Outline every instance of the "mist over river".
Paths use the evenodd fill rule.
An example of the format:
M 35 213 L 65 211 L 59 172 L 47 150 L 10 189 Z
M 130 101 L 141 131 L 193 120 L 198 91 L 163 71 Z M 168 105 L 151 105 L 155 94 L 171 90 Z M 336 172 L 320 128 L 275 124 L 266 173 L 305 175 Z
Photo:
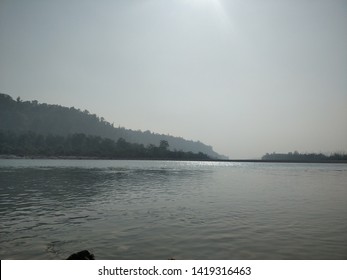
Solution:
M 211 162 L 94 160 L 50 160 L 0 159 L 0 259 L 64 259 L 74 252 L 86 249 L 92 252 L 97 259 L 310 259 L 347 259 L 347 164 L 297 163 L 251 163 Z

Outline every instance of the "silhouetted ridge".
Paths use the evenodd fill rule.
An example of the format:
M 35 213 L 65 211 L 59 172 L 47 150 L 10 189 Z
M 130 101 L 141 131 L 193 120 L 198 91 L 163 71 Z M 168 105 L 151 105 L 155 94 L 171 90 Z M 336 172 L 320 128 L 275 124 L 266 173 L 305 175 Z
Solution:
M 177 137 L 157 134 L 149 131 L 136 131 L 120 127 L 115 127 L 103 118 L 90 113 L 86 110 L 82 111 L 73 107 L 68 108 L 58 105 L 52 105 L 35 101 L 22 101 L 19 97 L 15 101 L 11 96 L 4 94 L 0 94 L 0 130 L 5 131 L 11 131 L 17 133 L 26 133 L 29 131 L 45 136 L 50 135 L 62 136 L 66 137 L 73 134 L 81 133 L 87 135 L 92 135 L 110 139 L 116 141 L 121 138 L 127 142 L 141 144 L 145 146 L 152 145 L 159 146 L 162 139 L 169 143 L 169 149 L 178 151 L 198 153 L 203 153 L 212 158 L 219 159 L 226 158 L 213 151 L 212 147 L 204 144 L 198 141 L 192 141 Z

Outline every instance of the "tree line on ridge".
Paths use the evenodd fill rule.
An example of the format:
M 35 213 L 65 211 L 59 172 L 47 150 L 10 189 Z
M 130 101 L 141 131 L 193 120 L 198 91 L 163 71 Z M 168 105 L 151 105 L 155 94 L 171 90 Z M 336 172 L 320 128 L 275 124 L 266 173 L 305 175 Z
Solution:
M 87 135 L 80 133 L 72 134 L 67 136 L 55 135 L 43 135 L 30 131 L 23 133 L 17 133 L 10 131 L 0 131 L 0 155 L 12 155 L 26 157 L 83 157 L 98 158 L 121 159 L 165 159 L 188 160 L 206 160 L 210 159 L 208 155 L 201 153 L 197 153 L 178 151 L 169 151 L 169 144 L 166 140 L 162 140 L 158 146 L 151 144 L 145 147 L 143 144 L 130 143 L 120 137 L 117 141 L 107 138 L 103 138 L 99 136 Z

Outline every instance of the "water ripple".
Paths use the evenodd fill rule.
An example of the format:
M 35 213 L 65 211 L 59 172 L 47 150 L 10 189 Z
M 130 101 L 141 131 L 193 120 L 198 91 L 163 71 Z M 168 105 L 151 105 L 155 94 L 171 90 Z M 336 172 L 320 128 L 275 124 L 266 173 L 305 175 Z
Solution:
M 347 259 L 347 224 L 345 220 L 347 213 L 347 165 L 277 164 L 261 164 L 140 161 L 7 161 L 1 160 L 0 165 L 0 259 L 64 259 L 72 252 L 88 248 L 100 259 L 167 259 L 171 257 L 187 259 Z

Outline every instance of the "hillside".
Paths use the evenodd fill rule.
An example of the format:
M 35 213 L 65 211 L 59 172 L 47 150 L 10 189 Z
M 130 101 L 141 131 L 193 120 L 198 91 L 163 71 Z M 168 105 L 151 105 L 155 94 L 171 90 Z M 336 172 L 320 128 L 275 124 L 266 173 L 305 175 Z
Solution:
M 25 133 L 29 131 L 43 135 L 58 135 L 66 137 L 72 134 L 81 133 L 88 135 L 92 135 L 111 139 L 115 141 L 121 138 L 125 139 L 127 142 L 141 144 L 145 146 L 152 145 L 158 146 L 163 139 L 169 143 L 169 149 L 173 151 L 175 150 L 184 152 L 203 153 L 213 158 L 223 159 L 225 157 L 213 151 L 213 148 L 198 141 L 186 140 L 180 137 L 159 134 L 148 131 L 143 132 L 114 126 L 103 118 L 90 113 L 86 110 L 82 111 L 73 107 L 69 108 L 58 105 L 41 104 L 37 101 L 23 101 L 18 98 L 15 100 L 10 96 L 6 94 L 0 94 L 0 130 L 18 133 Z

